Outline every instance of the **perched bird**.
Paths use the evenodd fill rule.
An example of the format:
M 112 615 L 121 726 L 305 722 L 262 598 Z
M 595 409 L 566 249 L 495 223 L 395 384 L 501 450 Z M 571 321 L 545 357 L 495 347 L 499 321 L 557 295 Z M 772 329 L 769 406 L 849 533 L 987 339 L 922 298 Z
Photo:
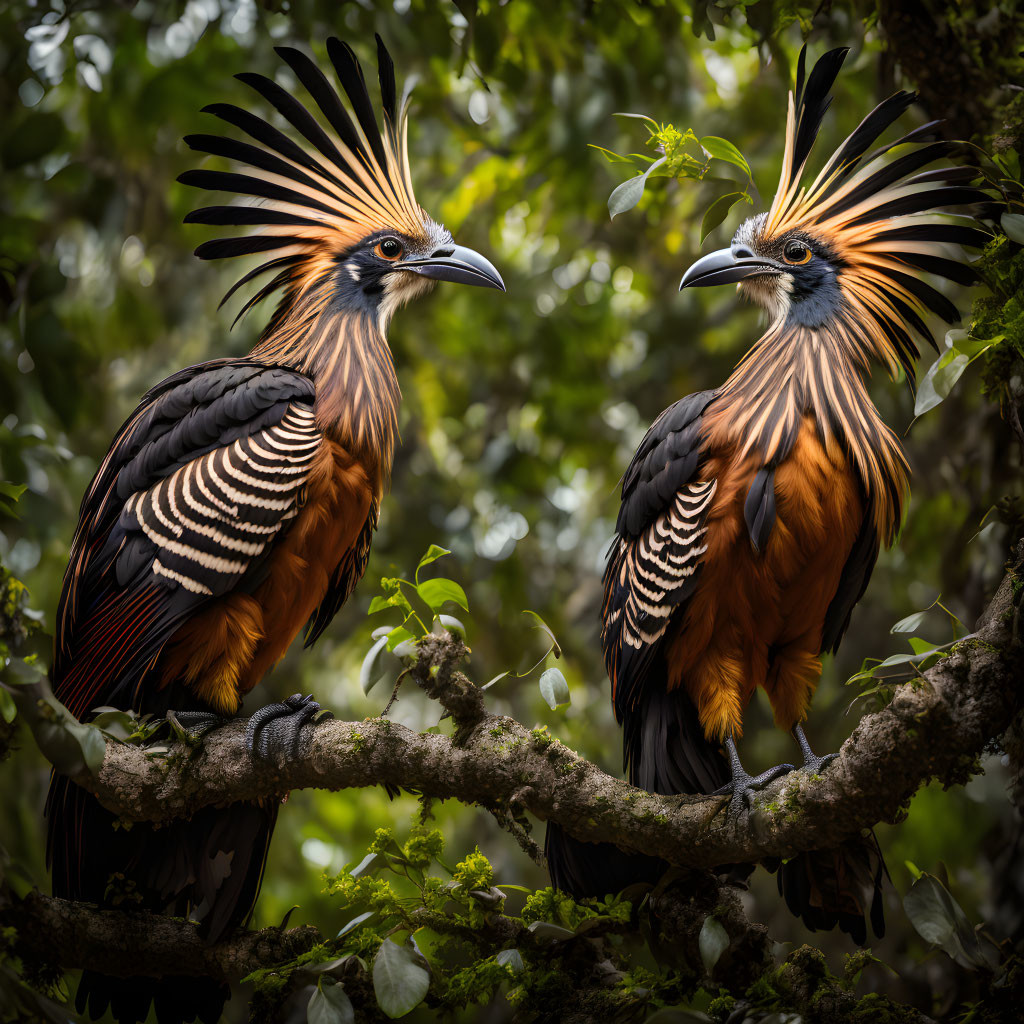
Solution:
M 778 726 L 795 734 L 807 770 L 818 771 L 831 760 L 814 755 L 801 728 L 821 673 L 820 655 L 837 649 L 871 574 L 880 546 L 896 539 L 908 485 L 908 465 L 898 438 L 879 416 L 864 383 L 873 362 L 913 380 L 918 337 L 934 343 L 924 317 L 931 312 L 952 323 L 958 310 L 923 275 L 967 283 L 974 279 L 958 247 L 983 245 L 988 236 L 971 221 L 937 213 L 990 199 L 969 183 L 977 173 L 966 167 L 922 168 L 951 153 L 951 144 L 937 141 L 934 121 L 867 155 L 868 148 L 914 101 L 915 95 L 900 91 L 875 107 L 806 186 L 805 168 L 847 49 L 827 52 L 806 77 L 803 51 L 789 108 L 780 186 L 769 211 L 743 222 L 728 248 L 701 258 L 685 273 L 680 288 L 732 283 L 767 312 L 769 326 L 721 387 L 682 398 L 656 418 L 624 476 L 616 532 L 604 578 L 602 645 L 617 719 L 624 728 L 624 762 L 632 783 L 658 793 L 732 793 L 731 812 L 739 811 L 751 792 L 794 767 L 785 763 L 751 778 L 737 756 L 745 708 L 759 685 L 767 692 Z M 836 850 L 807 852 L 779 867 L 779 886 L 790 908 L 812 929 L 839 926 L 863 944 L 868 915 L 878 935 L 884 926 L 880 897 L 883 863 L 873 835 L 863 835 Z M 613 891 L 639 878 L 657 877 L 664 864 L 572 839 L 549 828 L 549 861 L 554 884 L 582 896 Z
M 378 37 L 381 126 L 353 49 L 334 38 L 326 51 L 350 106 L 310 58 L 292 47 L 276 48 L 327 123 L 272 80 L 251 72 L 236 76 L 271 104 L 301 139 L 236 106 L 218 103 L 204 109 L 249 136 L 247 141 L 204 134 L 187 137 L 190 148 L 248 165 L 247 171 L 190 170 L 178 179 L 189 185 L 255 198 L 196 210 L 185 219 L 194 224 L 254 226 L 253 232 L 203 243 L 195 252 L 202 259 L 270 254 L 225 295 L 262 274 L 274 274 L 244 305 L 242 313 L 280 289 L 284 295 L 248 357 L 216 359 L 181 370 L 151 389 L 121 428 L 84 497 L 59 606 L 52 677 L 56 696 L 81 719 L 103 704 L 159 715 L 171 710 L 189 728 L 230 716 L 305 626 L 307 645 L 319 638 L 364 572 L 396 443 L 400 391 L 385 332 L 395 310 L 442 279 L 505 290 L 499 273 L 483 256 L 460 246 L 416 204 L 407 153 L 408 97 L 397 108 L 394 63 Z M 137 906 L 192 918 L 212 942 L 247 920 L 257 896 L 278 805 L 255 803 L 205 809 L 186 822 L 115 829 L 116 820 L 79 786 L 55 776 L 48 799 L 48 851 L 55 895 L 106 905 Z M 97 1017 L 109 1007 L 121 1023 L 145 1020 L 152 1000 L 160 1023 L 219 1019 L 228 991 L 208 978 L 113 978 L 84 972 L 75 1005 Z M 246 737 L 257 755 L 281 745 L 293 749 L 318 704 L 298 695 L 254 714 Z

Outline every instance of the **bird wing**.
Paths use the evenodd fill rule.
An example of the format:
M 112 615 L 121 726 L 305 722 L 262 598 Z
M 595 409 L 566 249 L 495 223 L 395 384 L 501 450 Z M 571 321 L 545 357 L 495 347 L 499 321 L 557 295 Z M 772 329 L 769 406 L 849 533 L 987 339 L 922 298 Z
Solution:
M 604 576 L 602 645 L 616 712 L 619 719 L 639 700 L 647 672 L 660 646 L 670 619 L 694 590 L 703 553 L 706 515 L 716 489 L 716 480 L 699 480 L 701 457 L 701 415 L 717 393 L 708 391 L 688 396 L 666 409 L 648 431 L 624 476 L 616 533 Z
M 820 653 L 836 652 L 849 625 L 852 611 L 866 590 L 878 555 L 880 543 L 874 523 L 874 510 L 869 507 L 866 511 L 860 530 L 841 573 L 839 583 L 827 610 L 823 626 Z
M 118 434 L 84 498 L 58 611 L 53 677 L 56 695 L 79 717 L 97 704 L 118 700 L 126 686 L 141 679 L 173 632 L 203 604 L 234 590 L 256 586 L 276 536 L 301 507 L 305 482 L 322 438 L 315 423 L 313 382 L 299 373 L 246 360 L 219 360 L 182 370 L 149 392 Z

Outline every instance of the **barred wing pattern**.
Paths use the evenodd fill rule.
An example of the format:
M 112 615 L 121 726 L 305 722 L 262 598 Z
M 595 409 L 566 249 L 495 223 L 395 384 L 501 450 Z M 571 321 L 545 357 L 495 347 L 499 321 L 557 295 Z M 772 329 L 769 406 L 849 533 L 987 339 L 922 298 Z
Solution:
M 674 609 L 692 590 L 691 584 L 707 546 L 703 541 L 708 528 L 704 524 L 707 512 L 716 490 L 716 480 L 688 485 L 678 492 L 668 511 L 657 519 L 638 540 L 627 545 L 623 540 L 619 585 L 629 590 L 623 608 L 614 609 L 607 623 L 613 627 L 619 616 L 623 614 L 622 642 L 638 650 L 661 639 Z
M 229 592 L 301 507 L 303 489 L 321 440 L 311 403 L 291 402 L 281 422 L 232 442 L 184 465 L 158 484 L 130 496 L 120 520 L 125 530 L 138 530 L 157 551 L 152 563 L 152 573 L 197 595 L 216 596 Z M 135 550 L 130 544 L 118 561 L 118 578 L 133 576 Z
M 706 550 L 706 518 L 717 488 L 716 480 L 687 483 L 677 491 L 667 509 L 636 538 L 620 537 L 606 573 L 602 639 L 616 708 L 621 713 L 637 694 L 644 671 L 665 633 L 672 616 L 695 588 L 702 557 Z
M 717 394 L 710 390 L 685 397 L 661 412 L 643 440 L 623 478 L 622 499 L 616 526 L 617 536 L 605 571 L 601 641 L 618 721 L 641 701 L 650 681 L 656 690 L 665 680 L 649 678 L 670 619 L 694 590 L 705 549 L 706 519 L 717 485 L 715 479 L 701 480 L 702 452 L 702 417 Z

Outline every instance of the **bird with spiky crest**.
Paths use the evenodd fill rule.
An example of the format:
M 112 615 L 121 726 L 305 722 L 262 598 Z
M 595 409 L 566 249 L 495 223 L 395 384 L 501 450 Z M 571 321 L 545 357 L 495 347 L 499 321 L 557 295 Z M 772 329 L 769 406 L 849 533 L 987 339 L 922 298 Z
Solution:
M 966 283 L 974 279 L 960 246 L 982 246 L 988 237 L 971 218 L 942 212 L 989 202 L 989 195 L 969 184 L 978 174 L 968 167 L 924 168 L 953 153 L 953 145 L 936 140 L 936 121 L 869 153 L 870 146 L 914 103 L 914 94 L 901 91 L 882 102 L 858 126 L 808 185 L 808 160 L 847 49 L 826 53 L 807 76 L 801 51 L 795 94 L 790 94 L 781 181 L 771 209 L 742 223 L 728 248 L 701 258 L 685 273 L 680 288 L 732 283 L 767 312 L 769 326 L 721 387 L 685 397 L 664 411 L 651 427 L 624 476 L 617 531 L 604 578 L 602 642 L 616 716 L 624 728 L 624 761 L 632 783 L 659 793 L 731 793 L 730 814 L 740 813 L 754 790 L 794 768 L 785 763 L 751 778 L 740 764 L 735 742 L 741 736 L 744 710 L 759 685 L 767 692 L 777 725 L 794 733 L 807 771 L 820 771 L 832 758 L 815 756 L 801 727 L 821 673 L 820 655 L 837 649 L 870 577 L 881 543 L 893 543 L 902 518 L 909 469 L 900 444 L 873 405 L 863 380 L 874 363 L 912 379 L 918 338 L 934 345 L 926 316 L 957 320 L 957 309 L 924 275 Z M 884 926 L 880 889 L 884 867 L 874 835 L 855 836 L 840 849 L 805 853 L 779 866 L 779 886 L 789 906 L 811 929 L 839 927 L 863 944 L 869 916 L 878 935 Z M 574 840 L 549 828 L 548 853 L 554 883 L 579 895 L 606 892 L 661 873 L 664 864 Z
M 225 298 L 260 275 L 273 274 L 243 306 L 242 314 L 275 292 L 282 298 L 248 357 L 217 359 L 179 371 L 150 390 L 116 436 L 84 498 L 58 610 L 52 678 L 55 694 L 77 717 L 88 718 L 99 705 L 163 716 L 172 708 L 180 726 L 200 731 L 230 716 L 305 627 L 307 645 L 322 634 L 365 570 L 396 443 L 400 391 L 385 332 L 395 310 L 440 279 L 504 289 L 499 273 L 479 254 L 461 246 L 416 203 L 407 150 L 408 97 L 398 107 L 393 60 L 377 38 L 382 124 L 352 48 L 332 38 L 326 52 L 348 104 L 310 57 L 288 46 L 277 49 L 323 118 L 267 77 L 248 73 L 237 76 L 277 110 L 292 132 L 230 104 L 204 108 L 248 138 L 195 135 L 186 140 L 193 149 L 246 165 L 241 171 L 191 170 L 180 177 L 186 184 L 245 197 L 190 213 L 188 223 L 249 227 L 247 234 L 202 243 L 195 253 L 206 260 L 261 254 L 270 258 L 242 277 Z M 47 804 L 49 854 L 55 895 L 105 905 L 122 902 L 197 920 L 201 934 L 214 942 L 247 920 L 256 899 L 277 811 L 275 802 L 208 809 L 159 829 L 141 823 L 124 830 L 83 788 L 54 776 Z M 121 1024 L 145 1020 L 153 1003 L 160 1023 L 219 1020 L 228 990 L 210 978 L 113 978 L 84 972 L 75 1004 L 96 1018 L 109 1009 Z M 247 743 L 256 757 L 296 753 L 320 705 L 297 695 L 257 711 L 248 722 Z

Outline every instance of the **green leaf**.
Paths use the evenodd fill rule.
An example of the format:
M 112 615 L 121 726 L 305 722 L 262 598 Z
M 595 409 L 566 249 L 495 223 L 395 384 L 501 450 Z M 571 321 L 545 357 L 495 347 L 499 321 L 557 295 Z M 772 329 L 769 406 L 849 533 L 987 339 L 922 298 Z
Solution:
M 925 618 L 929 609 L 914 613 L 900 620 L 891 627 L 890 634 L 908 633 L 913 632 L 921 625 Z
M 549 706 L 553 710 L 570 703 L 570 694 L 568 684 L 562 672 L 557 668 L 549 668 L 542 673 L 539 680 L 539 687 L 541 694 Z
M 105 709 L 90 720 L 90 725 L 115 739 L 123 742 L 134 733 L 138 724 L 137 719 L 127 712 L 115 709 Z
M 948 395 L 968 365 L 994 344 L 1002 340 L 1002 336 L 986 339 L 971 339 L 963 329 L 954 329 L 947 332 L 945 339 L 945 348 L 928 370 L 918 389 L 915 405 L 915 416 L 919 416 L 941 403 Z
M 539 629 L 547 635 L 551 644 L 551 649 L 556 657 L 560 657 L 561 653 L 561 648 L 554 633 L 538 613 L 529 609 L 524 609 L 522 613 L 533 617 L 536 623 L 535 628 Z
M 1024 244 L 1024 215 L 1011 213 L 1003 213 L 1000 222 L 1002 228 L 1005 234 L 1012 240 L 1020 244 Z
M 337 937 L 339 938 L 351 931 L 367 920 L 376 912 L 372 910 L 363 913 L 350 920 L 338 932 Z M 376 854 L 370 854 L 370 856 L 376 857 Z
M 446 614 L 437 614 L 432 625 L 432 631 L 436 633 L 440 630 L 455 634 L 461 636 L 464 640 L 466 637 L 466 626 L 461 620 L 453 616 Z
M 418 574 L 422 568 L 451 553 L 451 551 L 436 544 L 431 544 L 426 552 L 420 560 L 417 566 L 415 578 L 418 583 Z
M 27 485 L 19 484 L 15 484 L 5 481 L 0 480 L 0 495 L 13 501 L 17 501 L 27 489 Z
M 397 647 L 402 644 L 416 639 L 414 634 L 403 626 L 398 626 L 391 630 L 385 639 L 387 648 L 390 652 L 395 652 Z
M 8 692 L 4 688 L 0 687 L 0 717 L 4 722 L 9 723 L 13 721 L 17 714 L 17 708 L 13 699 Z
M 700 954 L 706 973 L 710 975 L 721 956 L 729 947 L 730 941 L 728 934 L 723 926 L 713 915 L 709 915 L 703 922 L 698 941 Z
M 501 965 L 510 967 L 514 974 L 519 974 L 525 969 L 520 950 L 513 948 L 500 951 L 495 957 L 495 962 Z
M 742 199 L 747 198 L 747 194 L 743 192 L 733 192 L 720 197 L 709 206 L 702 220 L 700 234 L 700 240 L 702 244 L 708 234 L 722 223 L 733 205 Z
M 354 1008 L 342 985 L 337 983 L 324 986 L 317 986 L 307 1006 L 307 1024 L 354 1024 L 355 1018 Z
M 608 207 L 611 218 L 629 210 L 636 206 L 643 194 L 648 178 L 654 170 L 665 163 L 666 158 L 662 157 L 654 161 L 643 173 L 627 180 L 615 188 L 608 199 Z
M 69 724 L 65 727 L 77 740 L 85 766 L 93 775 L 97 775 L 102 766 L 106 751 L 106 742 L 102 732 L 91 724 Z
M 486 690 L 510 674 L 507 670 L 500 673 L 491 679 L 479 688 L 482 690 Z
M 371 614 L 397 606 L 407 618 L 413 611 L 410 601 L 400 590 L 395 590 L 390 594 L 376 596 L 372 599 L 367 614 Z
M 451 601 L 468 612 L 468 600 L 464 590 L 458 583 L 442 577 L 438 577 L 418 584 L 416 589 L 419 596 L 434 612 L 438 612 L 445 603 Z
M 423 999 L 428 991 L 430 978 L 429 972 L 423 965 L 421 956 L 412 945 L 398 945 L 387 937 L 381 944 L 373 963 L 372 974 L 374 989 L 379 1007 L 385 1015 L 393 1019 L 403 1016 L 417 1006 Z
M 914 927 L 925 941 L 938 946 L 961 965 L 970 968 L 985 968 L 991 966 L 977 935 L 960 906 L 939 879 L 929 873 L 922 873 L 904 898 L 904 909 Z
M 593 148 L 603 154 L 610 162 L 631 164 L 633 162 L 631 158 L 617 153 L 595 144 L 588 144 L 589 148 Z
M 658 127 L 658 122 L 649 116 L 638 113 L 628 112 L 614 112 L 612 116 L 642 120 Z
M 573 937 L 574 933 L 565 927 L 546 921 L 534 921 L 528 927 L 528 931 L 541 938 L 554 939 L 560 940 Z
M 363 693 L 368 694 L 384 674 L 383 667 L 379 663 L 379 656 L 388 644 L 388 635 L 378 638 L 364 658 L 360 670 L 360 686 Z
M 910 637 L 908 641 L 914 652 L 914 654 L 919 656 L 937 649 L 938 645 L 923 639 L 916 637 Z
M 699 139 L 699 144 L 710 157 L 730 163 L 742 169 L 750 180 L 752 177 L 749 164 L 734 144 L 723 138 L 712 136 L 706 136 Z

